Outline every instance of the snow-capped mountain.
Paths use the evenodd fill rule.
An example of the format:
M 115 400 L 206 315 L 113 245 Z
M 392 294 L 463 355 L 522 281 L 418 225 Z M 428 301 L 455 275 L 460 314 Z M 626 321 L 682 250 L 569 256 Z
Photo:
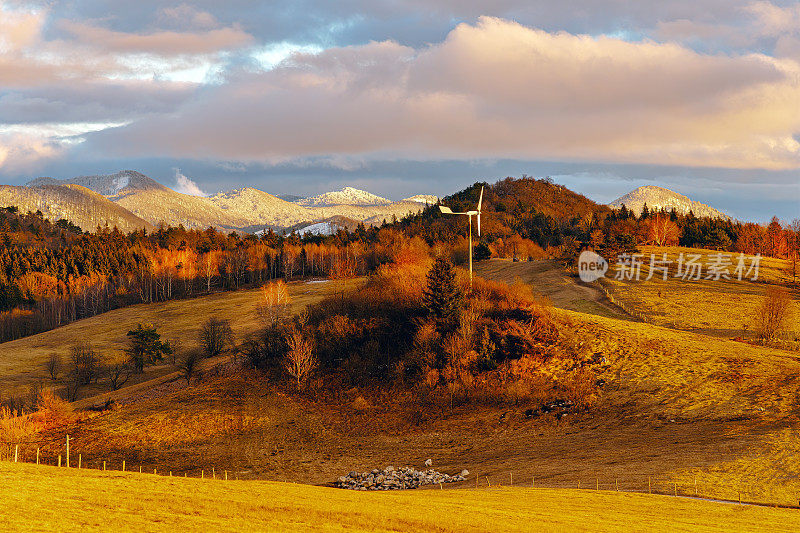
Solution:
M 439 200 L 438 196 L 431 195 L 420 194 L 407 198 L 402 201 L 407 202 L 415 202 L 422 203 L 428 205 L 432 205 L 436 204 Z
M 345 187 L 339 191 L 334 191 L 321 194 L 317 196 L 304 198 L 295 203 L 305 206 L 315 206 L 320 207 L 324 206 L 347 205 L 362 205 L 366 206 L 391 204 L 392 201 L 365 191 L 349 187 Z
M 691 210 L 696 217 L 706 217 L 730 219 L 729 216 L 718 210 L 700 202 L 694 201 L 689 198 L 674 191 L 661 187 L 648 185 L 640 187 L 608 204 L 611 207 L 619 209 L 624 205 L 639 216 L 645 203 L 649 210 L 663 210 L 670 211 L 674 208 L 679 214 L 686 214 Z
M 290 202 L 254 188 L 243 188 L 204 197 L 180 193 L 136 171 L 127 170 L 108 175 L 82 176 L 69 179 L 38 178 L 28 183 L 27 187 L 8 188 L 0 198 L 7 197 L 6 205 L 18 204 L 21 209 L 30 206 L 43 211 L 48 218 L 66 218 L 84 228 L 93 229 L 98 223 L 118 226 L 126 232 L 141 227 L 153 227 L 162 223 L 202 229 L 212 226 L 226 230 L 255 231 L 265 229 L 298 229 L 320 222 L 325 223 L 333 221 L 342 227 L 341 221 L 352 221 L 353 228 L 361 221 L 367 226 L 379 224 L 420 211 L 423 206 L 421 201 L 406 201 L 394 202 L 370 193 L 350 187 L 311 198 Z M 76 193 L 78 189 L 95 196 L 91 201 Z M 331 226 L 314 228 L 308 231 L 337 231 Z M 97 213 L 86 213 L 89 204 L 96 206 Z M 49 212 L 46 207 L 57 197 L 58 201 Z
M 168 190 L 164 186 L 143 174 L 132 170 L 124 170 L 113 174 L 103 175 L 81 176 L 62 180 L 58 180 L 48 177 L 38 178 L 29 182 L 26 186 L 33 187 L 44 185 L 59 185 L 70 184 L 79 185 L 107 197 L 118 197 L 132 191 L 151 190 Z

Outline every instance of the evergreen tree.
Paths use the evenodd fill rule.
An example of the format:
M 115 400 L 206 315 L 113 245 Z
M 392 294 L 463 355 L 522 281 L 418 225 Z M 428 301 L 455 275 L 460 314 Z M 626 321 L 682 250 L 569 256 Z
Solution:
M 163 356 L 171 353 L 171 348 L 169 344 L 160 340 L 160 335 L 152 324 L 145 324 L 139 323 L 136 329 L 128 332 L 129 342 L 127 350 L 136 369 L 137 373 L 143 372 L 144 365 L 153 363 L 163 358 Z
M 455 329 L 459 321 L 462 301 L 462 295 L 455 282 L 455 272 L 451 263 L 447 258 L 438 257 L 427 276 L 427 284 L 423 292 L 423 304 L 436 324 L 437 331 L 441 334 L 445 334 Z

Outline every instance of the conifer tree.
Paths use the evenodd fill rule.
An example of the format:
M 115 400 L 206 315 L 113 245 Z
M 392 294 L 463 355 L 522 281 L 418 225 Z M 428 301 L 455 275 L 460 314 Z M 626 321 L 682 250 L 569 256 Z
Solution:
M 423 303 L 432 318 L 435 322 L 437 331 L 441 334 L 449 333 L 457 326 L 460 315 L 462 300 L 462 295 L 455 282 L 455 274 L 452 263 L 446 258 L 438 257 L 427 276 L 427 283 L 423 293 Z

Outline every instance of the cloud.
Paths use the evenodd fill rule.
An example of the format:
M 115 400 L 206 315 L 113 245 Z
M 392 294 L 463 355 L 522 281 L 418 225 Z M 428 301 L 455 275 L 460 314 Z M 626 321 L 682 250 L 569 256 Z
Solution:
M 237 26 L 198 32 L 186 32 L 162 31 L 144 34 L 119 32 L 81 22 L 63 21 L 60 26 L 72 35 L 76 42 L 116 53 L 148 53 L 163 56 L 209 54 L 245 46 L 251 43 L 252 37 Z
M 168 117 L 157 116 L 90 138 L 98 149 L 126 156 L 151 155 L 208 159 L 281 162 L 297 158 L 337 156 L 426 159 L 490 158 L 551 159 L 741 168 L 800 168 L 800 145 L 795 137 L 800 130 L 800 64 L 759 54 L 702 54 L 677 44 L 547 32 L 497 18 L 481 17 L 475 25 L 459 24 L 442 42 L 418 49 L 389 41 L 328 49 L 316 54 L 295 53 L 267 73 L 246 71 L 228 75 L 226 84 L 206 90 Z
M 208 196 L 207 193 L 203 192 L 197 184 L 189 178 L 180 172 L 180 169 L 175 169 L 175 179 L 176 183 L 175 190 L 181 193 L 194 196 Z

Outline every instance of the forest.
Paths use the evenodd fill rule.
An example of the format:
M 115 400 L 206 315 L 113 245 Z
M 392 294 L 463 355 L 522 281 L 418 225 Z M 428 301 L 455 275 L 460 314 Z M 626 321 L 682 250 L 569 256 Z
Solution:
M 456 264 L 465 263 L 468 254 L 467 227 L 461 217 L 443 217 L 433 205 L 418 214 L 377 227 L 358 226 L 354 231 L 342 230 L 331 236 L 265 233 L 261 236 L 222 232 L 216 229 L 196 230 L 162 225 L 150 233 L 143 230 L 125 234 L 112 227 L 84 231 L 67 220 L 49 221 L 39 213 L 21 213 L 13 205 L 0 209 L 0 342 L 32 334 L 129 304 L 191 297 L 199 294 L 261 285 L 270 280 L 315 277 L 343 278 L 375 273 L 380 267 L 394 261 L 407 239 L 416 239 L 431 249 L 431 256 L 445 255 Z M 472 208 L 485 187 L 481 237 L 475 249 L 476 258 L 505 257 L 520 259 L 559 258 L 569 262 L 587 245 L 610 257 L 645 244 L 693 246 L 787 258 L 797 263 L 800 220 L 784 226 L 776 218 L 764 225 L 644 209 L 639 217 L 624 207 L 616 211 L 553 183 L 552 179 L 507 178 L 492 185 L 479 182 L 442 200 L 456 212 Z

